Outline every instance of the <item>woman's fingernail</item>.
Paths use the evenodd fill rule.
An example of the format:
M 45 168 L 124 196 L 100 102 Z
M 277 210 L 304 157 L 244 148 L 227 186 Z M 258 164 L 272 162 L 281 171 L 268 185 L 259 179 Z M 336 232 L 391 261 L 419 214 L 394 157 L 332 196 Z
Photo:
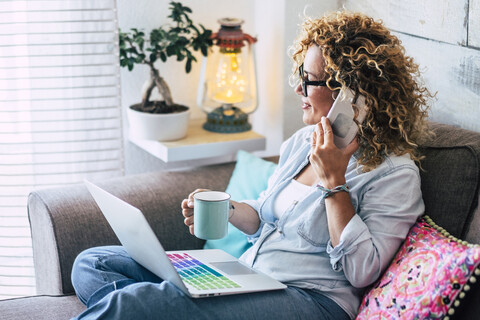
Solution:
M 193 206 L 193 202 L 189 201 L 188 204 L 188 206 L 191 206 L 189 207 Z

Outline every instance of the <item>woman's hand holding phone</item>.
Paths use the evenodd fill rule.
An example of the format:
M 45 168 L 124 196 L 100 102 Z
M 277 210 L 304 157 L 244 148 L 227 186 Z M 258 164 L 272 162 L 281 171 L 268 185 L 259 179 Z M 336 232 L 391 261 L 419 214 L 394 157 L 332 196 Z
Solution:
M 341 90 L 340 93 L 333 104 L 327 116 L 327 118 L 330 122 L 334 136 L 334 142 L 337 147 L 341 149 L 347 147 L 354 139 L 358 131 L 358 128 L 354 120 L 354 111 L 352 106 L 355 94 L 350 88 L 346 90 Z M 366 115 L 365 100 L 365 96 L 359 95 L 355 104 L 359 111 L 359 113 L 356 119 L 358 123 L 362 123 Z
M 328 119 L 323 116 L 321 122 L 317 124 L 313 133 L 312 134 L 312 146 L 310 158 L 310 162 L 314 170 L 324 187 L 328 188 L 332 188 L 345 183 L 345 174 L 350 159 L 353 154 L 358 148 L 358 143 L 356 139 L 344 148 L 340 149 L 334 143 L 334 137 L 332 128 Z

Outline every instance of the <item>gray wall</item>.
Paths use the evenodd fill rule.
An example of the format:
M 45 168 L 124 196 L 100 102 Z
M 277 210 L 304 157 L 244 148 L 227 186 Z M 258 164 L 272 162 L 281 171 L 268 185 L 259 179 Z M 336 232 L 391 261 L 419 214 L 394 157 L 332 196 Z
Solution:
M 385 23 L 402 41 L 408 55 L 412 56 L 421 67 L 426 85 L 432 93 L 437 93 L 436 99 L 432 103 L 430 118 L 435 121 L 454 125 L 475 131 L 480 131 L 480 0 L 434 0 L 412 1 L 376 0 L 347 0 L 343 3 L 348 10 L 364 12 L 377 19 L 382 19 Z

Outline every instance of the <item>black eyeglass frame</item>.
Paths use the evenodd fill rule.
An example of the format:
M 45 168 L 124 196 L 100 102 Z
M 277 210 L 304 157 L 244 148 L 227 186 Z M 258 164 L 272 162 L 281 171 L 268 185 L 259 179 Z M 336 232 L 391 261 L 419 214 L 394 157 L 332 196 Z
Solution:
M 304 76 L 303 63 L 299 66 L 299 75 L 302 82 L 302 92 L 305 97 L 308 97 L 307 86 L 322 86 L 327 87 L 327 81 L 311 81 L 305 80 Z M 337 82 L 335 81 L 334 80 L 332 84 L 335 86 L 337 86 Z

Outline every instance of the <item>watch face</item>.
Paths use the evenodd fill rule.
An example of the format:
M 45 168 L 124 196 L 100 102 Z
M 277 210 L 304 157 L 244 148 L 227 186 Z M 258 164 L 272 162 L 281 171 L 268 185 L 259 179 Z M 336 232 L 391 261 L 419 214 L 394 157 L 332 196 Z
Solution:
M 335 119 L 331 126 L 332 126 L 333 133 L 337 136 L 341 138 L 345 138 L 349 131 L 353 122 L 353 121 L 350 116 L 346 115 L 343 113 L 339 113 Z

